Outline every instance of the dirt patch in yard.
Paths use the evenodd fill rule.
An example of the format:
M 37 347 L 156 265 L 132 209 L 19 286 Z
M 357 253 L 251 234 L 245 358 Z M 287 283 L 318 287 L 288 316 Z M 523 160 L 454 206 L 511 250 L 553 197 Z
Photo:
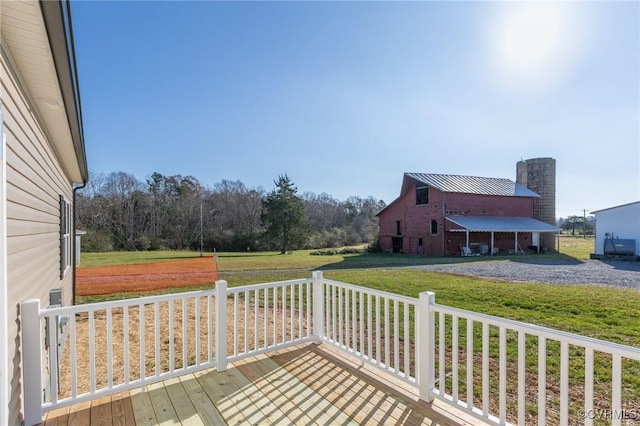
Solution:
M 85 268 L 77 268 L 76 294 L 80 296 L 101 295 L 123 292 L 140 292 L 171 288 L 189 287 L 202 285 L 213 284 L 219 277 L 216 263 L 211 256 L 141 264 Z

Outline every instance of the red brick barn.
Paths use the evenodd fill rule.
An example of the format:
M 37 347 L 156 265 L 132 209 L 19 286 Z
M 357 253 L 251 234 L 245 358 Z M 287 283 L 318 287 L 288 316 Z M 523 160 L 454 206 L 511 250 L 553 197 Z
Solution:
M 529 250 L 539 250 L 540 232 L 556 232 L 560 230 L 555 226 L 533 219 L 533 201 L 539 195 L 525 187 L 508 179 L 436 174 L 405 173 L 400 196 L 378 214 L 381 250 L 389 252 L 434 255 L 482 254 L 517 253 Z

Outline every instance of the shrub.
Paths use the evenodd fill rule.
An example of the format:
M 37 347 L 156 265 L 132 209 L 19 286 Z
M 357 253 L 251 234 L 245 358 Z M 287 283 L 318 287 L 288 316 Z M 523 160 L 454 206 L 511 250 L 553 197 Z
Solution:
M 142 251 L 146 251 L 150 249 L 151 245 L 151 241 L 148 237 L 144 235 L 139 235 L 134 241 L 134 246 L 136 250 Z
M 367 251 L 370 253 L 380 253 L 381 251 L 380 240 L 378 236 L 376 236 L 375 239 L 370 242 L 367 247 Z
M 87 231 L 87 233 L 81 237 L 81 244 L 80 242 L 82 252 L 106 252 L 113 251 L 114 247 L 110 235 L 104 233 L 93 231 Z
M 324 256 L 329 255 L 334 255 L 338 254 L 338 251 L 334 249 L 330 249 L 326 250 L 317 250 L 310 252 L 310 255 Z
M 337 252 L 340 254 L 360 254 L 365 252 L 364 250 L 352 247 L 346 247 Z

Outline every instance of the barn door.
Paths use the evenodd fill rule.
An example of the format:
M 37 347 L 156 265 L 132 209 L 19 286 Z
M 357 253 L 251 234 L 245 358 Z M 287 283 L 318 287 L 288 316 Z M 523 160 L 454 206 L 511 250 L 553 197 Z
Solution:
M 392 252 L 395 253 L 402 253 L 403 251 L 403 238 L 401 237 L 392 237 Z

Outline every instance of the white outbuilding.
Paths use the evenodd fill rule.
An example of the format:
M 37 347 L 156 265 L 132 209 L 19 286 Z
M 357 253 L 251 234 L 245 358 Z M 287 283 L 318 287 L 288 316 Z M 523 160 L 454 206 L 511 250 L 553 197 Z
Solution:
M 631 256 L 640 256 L 640 201 L 635 202 L 591 212 L 595 215 L 596 221 L 595 255 Z

